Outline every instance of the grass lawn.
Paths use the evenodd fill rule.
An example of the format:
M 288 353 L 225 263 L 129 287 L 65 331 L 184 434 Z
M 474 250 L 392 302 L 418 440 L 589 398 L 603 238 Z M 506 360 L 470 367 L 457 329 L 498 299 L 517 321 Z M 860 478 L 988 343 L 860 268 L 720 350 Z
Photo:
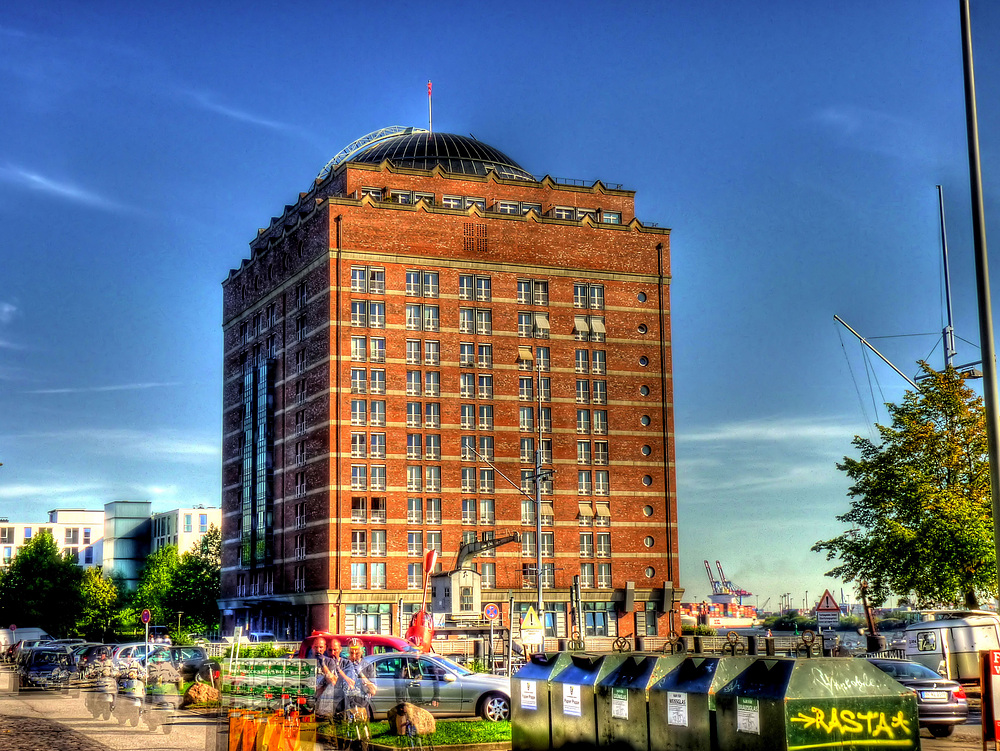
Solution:
M 475 720 L 439 720 L 436 724 L 437 732 L 423 738 L 424 743 L 439 746 L 453 745 L 459 746 L 484 743 L 505 742 L 509 743 L 511 739 L 511 727 L 509 722 L 487 722 Z M 389 734 L 389 722 L 382 721 L 370 723 L 371 741 L 377 744 L 410 748 L 411 742 L 408 737 Z M 343 725 L 335 729 L 331 724 L 320 730 L 321 734 L 333 735 L 337 730 L 341 736 L 347 730 Z

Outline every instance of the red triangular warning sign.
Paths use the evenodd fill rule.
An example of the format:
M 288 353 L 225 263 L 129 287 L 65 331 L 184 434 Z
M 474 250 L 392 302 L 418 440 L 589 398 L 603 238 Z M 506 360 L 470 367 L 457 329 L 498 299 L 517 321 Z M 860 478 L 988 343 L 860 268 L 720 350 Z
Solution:
M 817 611 L 839 611 L 840 607 L 829 590 L 826 589 L 816 608 Z

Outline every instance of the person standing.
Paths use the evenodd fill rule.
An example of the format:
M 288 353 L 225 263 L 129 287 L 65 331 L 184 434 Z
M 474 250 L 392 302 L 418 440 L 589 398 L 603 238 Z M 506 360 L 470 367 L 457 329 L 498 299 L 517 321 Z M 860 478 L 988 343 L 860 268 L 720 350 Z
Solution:
M 313 650 L 316 661 L 316 686 L 315 699 L 317 720 L 323 719 L 328 720 L 332 718 L 334 710 L 334 695 L 335 685 L 339 679 L 335 664 L 331 658 L 327 656 L 327 643 L 325 638 L 320 637 L 314 642 Z
M 367 710 L 370 697 L 375 694 L 376 688 L 373 665 L 363 663 L 364 648 L 360 640 L 355 637 L 348 641 L 349 657 L 339 669 L 340 678 L 344 681 L 346 701 L 345 709 L 349 716 L 354 714 L 354 710 L 360 709 L 364 711 L 367 720 Z

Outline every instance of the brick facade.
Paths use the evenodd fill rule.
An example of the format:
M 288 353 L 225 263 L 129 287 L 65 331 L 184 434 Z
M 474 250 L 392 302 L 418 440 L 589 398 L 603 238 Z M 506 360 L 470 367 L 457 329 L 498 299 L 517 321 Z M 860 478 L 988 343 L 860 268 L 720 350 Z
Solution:
M 439 548 L 443 570 L 449 570 L 463 541 L 519 531 L 523 541 L 473 559 L 484 577 L 483 599 L 519 609 L 535 601 L 534 505 L 491 468 L 468 448 L 490 456 L 495 468 L 516 482 L 535 467 L 533 442 L 542 440 L 544 464 L 556 471 L 542 498 L 545 601 L 559 638 L 586 626 L 601 635 L 663 635 L 673 627 L 668 612 L 679 602 L 669 307 L 669 232 L 635 220 L 633 192 L 604 186 L 520 180 L 350 162 L 337 167 L 251 241 L 251 256 L 224 281 L 223 633 L 238 625 L 296 638 L 314 628 L 400 632 L 421 594 L 418 566 L 427 547 Z M 574 626 L 568 612 L 572 577 L 581 576 L 584 611 L 600 614 Z M 626 602 L 626 588 L 635 589 L 635 607 Z

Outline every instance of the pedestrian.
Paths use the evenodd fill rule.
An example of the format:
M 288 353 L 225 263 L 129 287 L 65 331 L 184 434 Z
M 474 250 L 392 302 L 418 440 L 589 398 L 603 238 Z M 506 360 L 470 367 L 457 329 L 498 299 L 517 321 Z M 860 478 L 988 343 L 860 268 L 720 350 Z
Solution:
M 360 640 L 356 638 L 351 638 L 348 643 L 349 656 L 339 670 L 339 674 L 344 683 L 346 702 L 345 710 L 349 720 L 359 715 L 359 710 L 364 713 L 364 719 L 367 720 L 367 709 L 370 698 L 376 692 L 376 687 L 373 666 L 363 662 L 364 648 Z
M 313 650 L 316 661 L 316 682 L 315 701 L 317 720 L 328 720 L 332 718 L 334 709 L 334 686 L 338 679 L 338 675 L 335 671 L 335 664 L 327 655 L 327 643 L 325 638 L 319 637 L 314 641 Z
M 772 638 L 772 631 L 769 627 L 767 630 L 766 637 L 768 638 Z

